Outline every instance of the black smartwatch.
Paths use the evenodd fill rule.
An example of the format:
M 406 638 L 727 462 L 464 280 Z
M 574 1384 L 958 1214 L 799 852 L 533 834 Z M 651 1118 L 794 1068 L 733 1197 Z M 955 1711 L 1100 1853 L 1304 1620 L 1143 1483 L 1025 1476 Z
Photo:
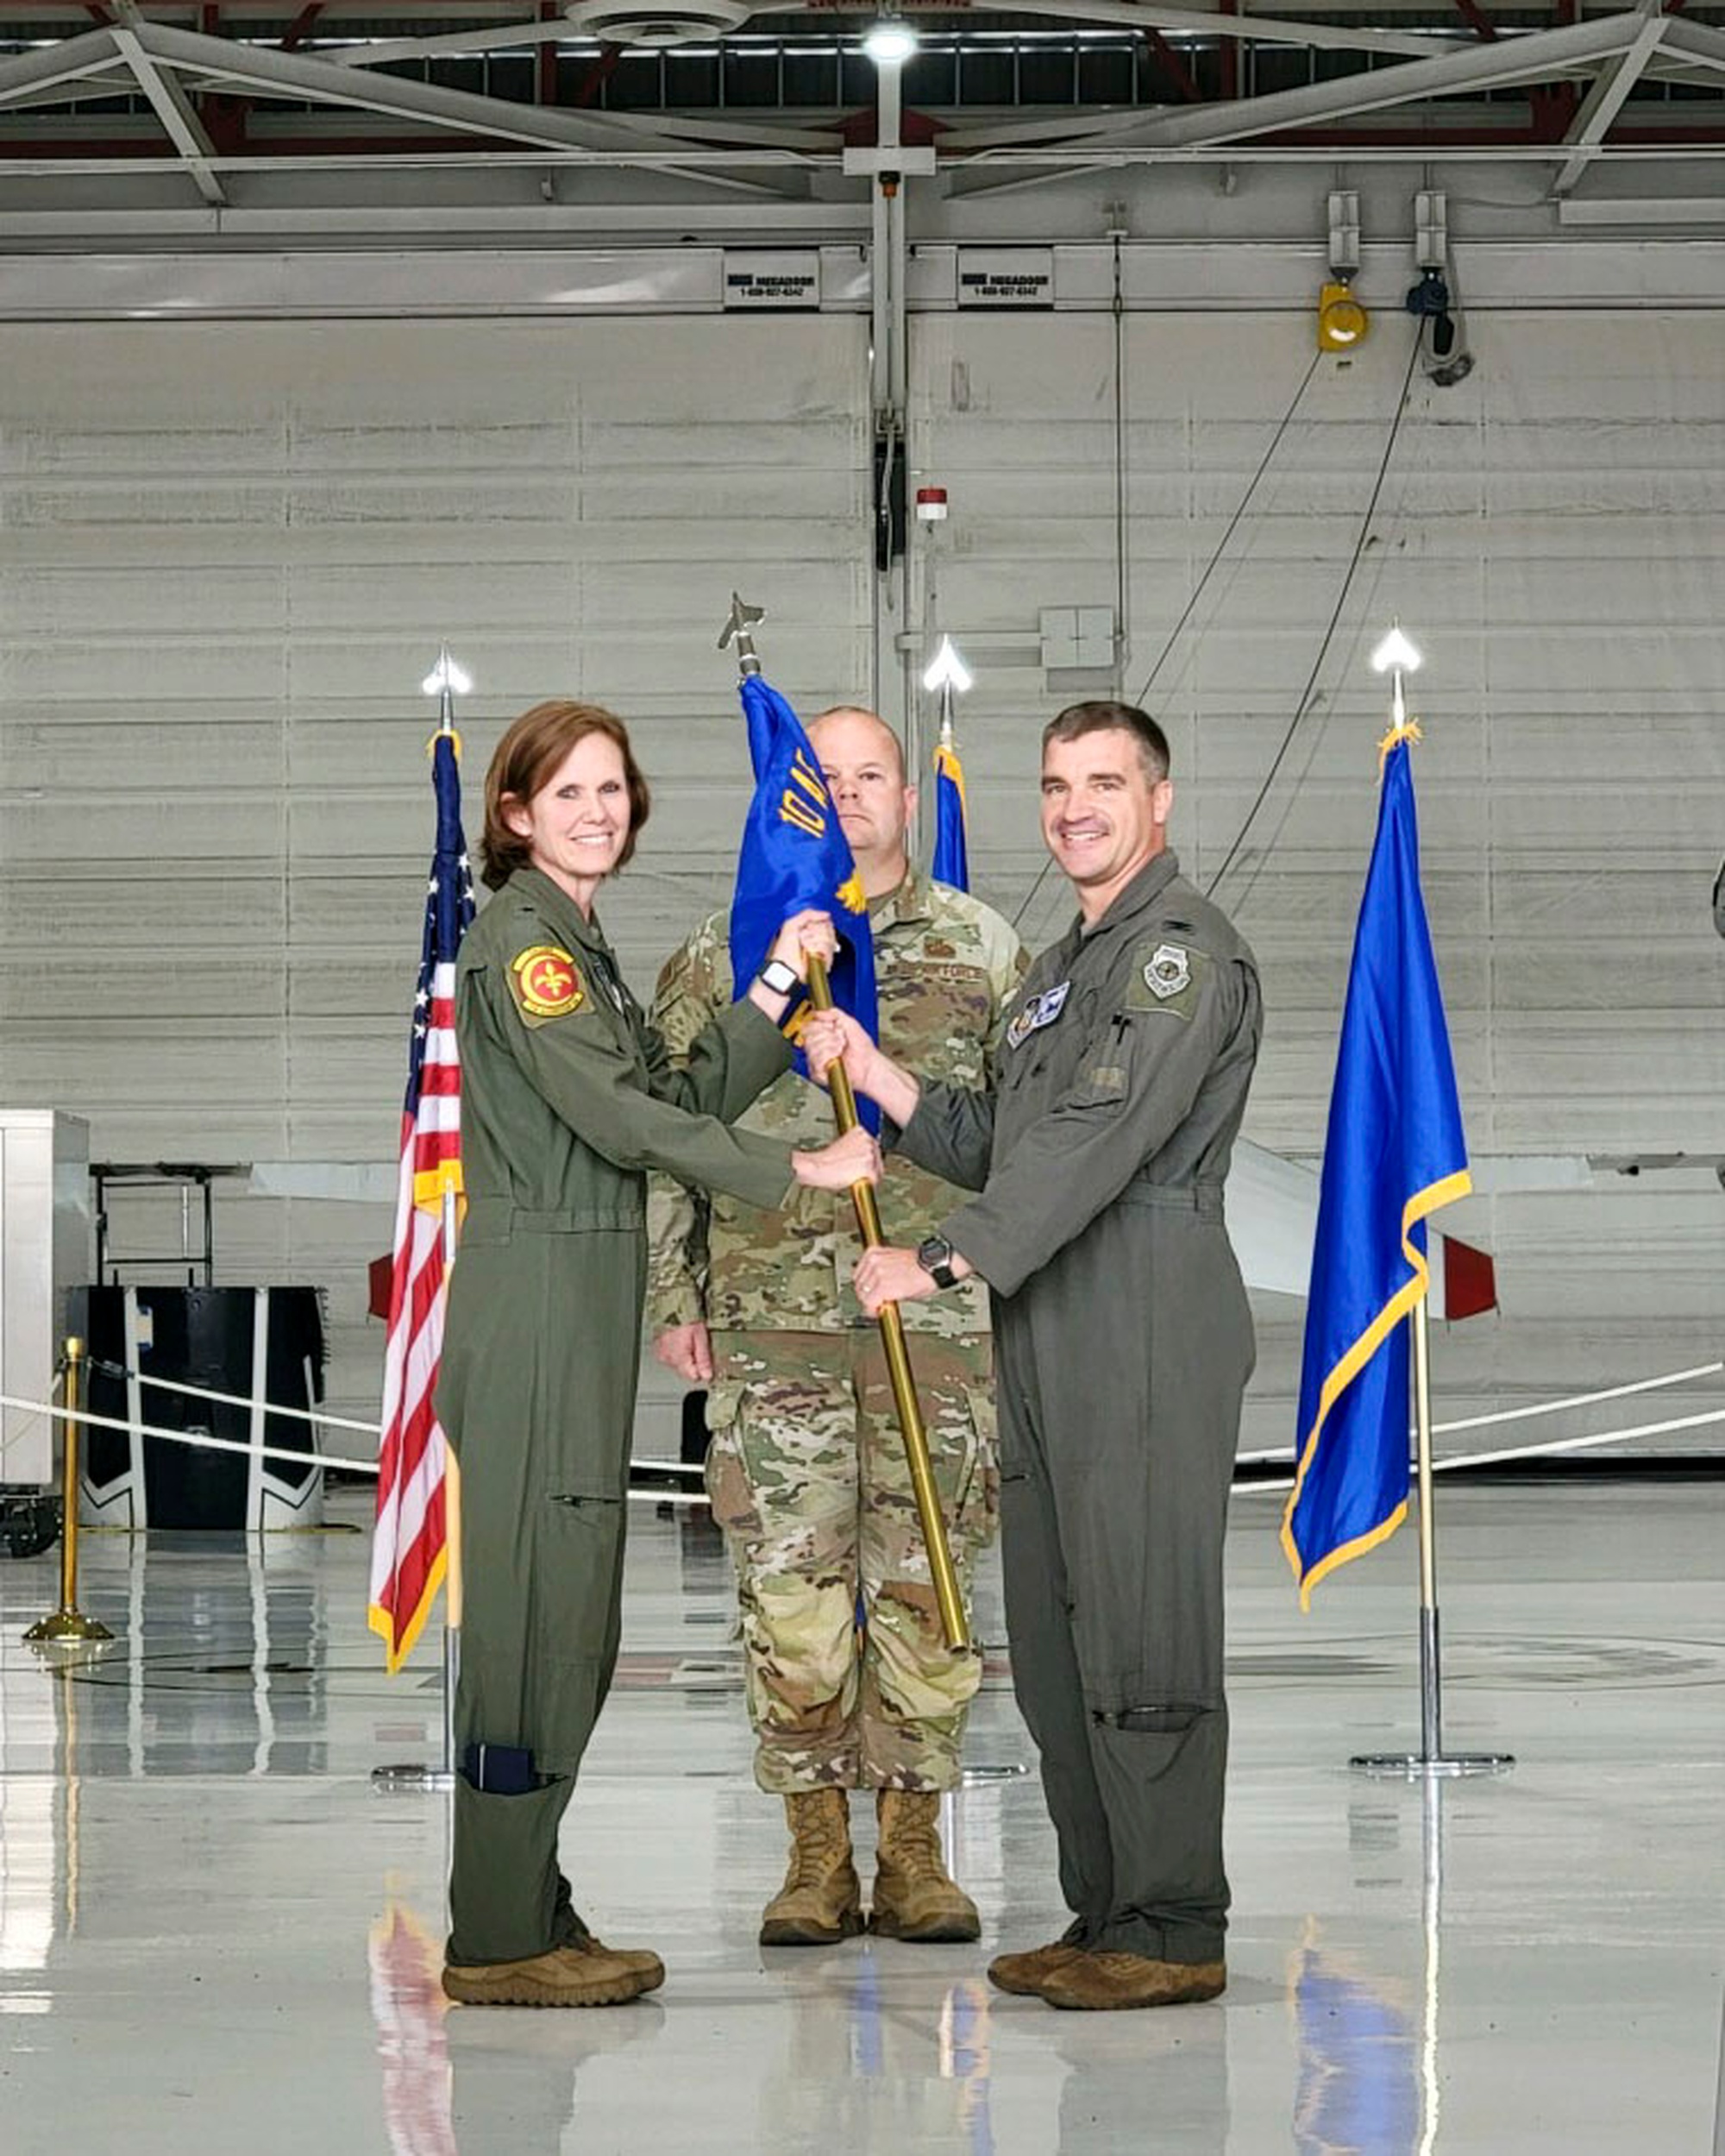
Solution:
M 950 1289 L 959 1284 L 959 1277 L 952 1268 L 954 1248 L 947 1239 L 937 1234 L 925 1237 L 919 1246 L 916 1254 L 918 1263 L 933 1279 L 939 1289 Z
M 760 970 L 756 977 L 773 994 L 787 996 L 802 985 L 795 970 L 783 960 L 769 958 Z

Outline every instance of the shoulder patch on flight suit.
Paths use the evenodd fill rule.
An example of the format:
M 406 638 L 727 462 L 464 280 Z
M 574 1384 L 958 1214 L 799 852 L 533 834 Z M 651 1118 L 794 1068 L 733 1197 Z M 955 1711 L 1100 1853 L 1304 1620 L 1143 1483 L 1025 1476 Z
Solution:
M 1208 953 L 1186 944 L 1160 939 L 1152 945 L 1146 941 L 1134 953 L 1121 1008 L 1127 1011 L 1162 1011 L 1189 1019 L 1195 1010 L 1210 960 Z
M 578 1011 L 587 1003 L 586 990 L 573 956 L 557 946 L 541 944 L 527 947 L 511 961 L 508 971 L 510 990 L 524 1021 L 531 1027 Z

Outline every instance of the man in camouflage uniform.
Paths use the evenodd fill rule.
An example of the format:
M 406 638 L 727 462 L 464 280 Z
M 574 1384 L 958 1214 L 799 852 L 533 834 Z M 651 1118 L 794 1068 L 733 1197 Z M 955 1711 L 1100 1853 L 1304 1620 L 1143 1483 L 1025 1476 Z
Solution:
M 875 1789 L 881 1827 L 871 1927 L 900 1939 L 963 1941 L 980 1934 L 975 1907 L 946 1875 L 938 1835 L 938 1793 L 957 1785 L 965 1714 L 981 1677 L 978 1657 L 949 1651 L 940 1624 L 879 1332 L 857 1304 L 850 1277 L 860 1248 L 849 1197 L 808 1197 L 775 1215 L 656 1178 L 649 1199 L 649 1325 L 658 1356 L 687 1382 L 709 1386 L 708 1489 L 738 1572 L 747 1681 L 760 1787 L 786 1799 L 793 1845 L 787 1883 L 764 1913 L 762 1944 L 823 1944 L 862 1929 L 860 1889 L 850 1847 L 848 1790 Z M 913 800 L 896 736 L 874 713 L 840 707 L 808 727 L 869 901 L 882 1039 L 892 1052 L 965 1087 L 980 1085 L 1027 962 L 1014 932 L 991 908 L 911 869 L 905 838 Z M 998 1493 L 987 1299 L 979 1285 L 906 1311 L 913 1369 L 960 1587 L 996 1531 Z M 654 1014 L 674 1053 L 732 999 L 726 915 L 709 918 L 663 968 Z M 807 1080 L 788 1072 L 761 1097 L 739 1125 L 796 1143 L 820 1143 L 833 1128 L 831 1100 Z M 915 1243 L 957 1203 L 951 1186 L 902 1160 L 889 1168 L 878 1196 L 888 1233 Z

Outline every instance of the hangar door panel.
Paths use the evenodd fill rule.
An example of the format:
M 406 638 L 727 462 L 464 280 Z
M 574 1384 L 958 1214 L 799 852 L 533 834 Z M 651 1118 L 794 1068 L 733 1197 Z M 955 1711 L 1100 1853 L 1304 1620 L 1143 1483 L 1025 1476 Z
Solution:
M 794 696 L 830 701 L 868 676 L 866 329 L 852 317 L 520 321 L 140 324 L 0 328 L 0 876 L 8 933 L 0 954 L 0 1099 L 88 1115 L 93 1158 L 384 1161 L 393 1155 L 431 824 L 422 679 L 446 638 L 478 685 L 461 709 L 469 836 L 478 839 L 484 765 L 505 720 L 543 695 L 587 697 L 626 717 L 655 789 L 654 820 L 605 918 L 639 988 L 688 924 L 726 892 L 748 776 L 731 659 L 714 648 L 733 584 L 771 607 L 774 673 Z M 332 1405 L 374 1394 L 376 1342 L 363 1335 L 363 1262 L 388 1244 L 387 1208 L 223 1197 L 217 1228 L 221 1278 L 333 1284 Z
M 1408 325 L 1387 316 L 1352 361 L 1314 361 L 1309 319 L 1285 313 L 1128 314 L 1118 400 L 1114 322 L 1107 313 L 919 317 L 912 458 L 952 500 L 929 560 L 940 612 L 980 676 L 961 719 L 981 887 L 1044 941 L 1068 917 L 1068 896 L 1043 870 L 1028 785 L 1040 721 L 1074 696 L 1113 693 L 1109 675 L 1045 672 L 1038 630 L 1045 610 L 1124 605 L 1123 689 L 1164 720 L 1176 755 L 1175 843 L 1187 868 L 1235 915 L 1263 965 L 1269 1021 L 1248 1132 L 1264 1144 L 1314 1157 L 1320 1149 L 1354 916 L 1376 810 L 1374 751 L 1386 706 L 1368 653 L 1397 615 L 1427 653 L 1412 698 L 1427 734 L 1416 758 L 1425 880 L 1474 1153 L 1515 1186 L 1459 1209 L 1451 1223 L 1496 1253 L 1502 1316 L 1450 1331 L 1446 1381 L 1546 1397 L 1713 1360 L 1725 1228 L 1711 1157 L 1725 1156 L 1725 957 L 1708 905 L 1725 837 L 1718 501 L 1725 475 L 1718 311 L 1491 311 L 1469 322 L 1474 373 L 1449 389 L 1408 371 Z M 1267 1311 L 1256 1437 L 1286 1443 L 1297 1328 Z M 1703 1155 L 1695 1166 L 1626 1177 L 1589 1162 L 1634 1153 Z

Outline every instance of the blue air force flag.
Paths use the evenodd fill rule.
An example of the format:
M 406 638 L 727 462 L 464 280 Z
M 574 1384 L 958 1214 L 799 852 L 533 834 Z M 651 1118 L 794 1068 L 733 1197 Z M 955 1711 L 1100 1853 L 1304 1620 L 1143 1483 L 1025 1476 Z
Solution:
M 931 872 L 935 879 L 968 892 L 968 852 L 963 771 L 956 749 L 944 742 L 937 747 L 935 757 L 935 840 Z
M 872 937 L 862 887 L 814 751 L 790 704 L 759 675 L 748 675 L 740 685 L 756 788 L 745 820 L 731 916 L 731 952 L 736 996 L 745 994 L 785 918 L 800 909 L 817 907 L 831 913 L 841 944 L 829 972 L 834 1001 L 875 1037 L 878 1028 Z M 870 1130 L 878 1129 L 878 1109 L 859 1099 L 858 1116 Z M 795 1066 L 806 1076 L 806 1065 L 799 1051 Z
M 1377 833 L 1358 921 L 1327 1135 L 1304 1340 L 1295 1486 L 1283 1518 L 1283 1541 L 1308 1608 L 1314 1585 L 1335 1567 L 1386 1539 L 1406 1514 L 1409 1478 L 1407 1316 L 1429 1289 L 1425 1217 L 1471 1188 L 1450 1045 L 1419 879 L 1417 828 L 1409 751 L 1418 729 L 1408 726 L 1386 738 Z

